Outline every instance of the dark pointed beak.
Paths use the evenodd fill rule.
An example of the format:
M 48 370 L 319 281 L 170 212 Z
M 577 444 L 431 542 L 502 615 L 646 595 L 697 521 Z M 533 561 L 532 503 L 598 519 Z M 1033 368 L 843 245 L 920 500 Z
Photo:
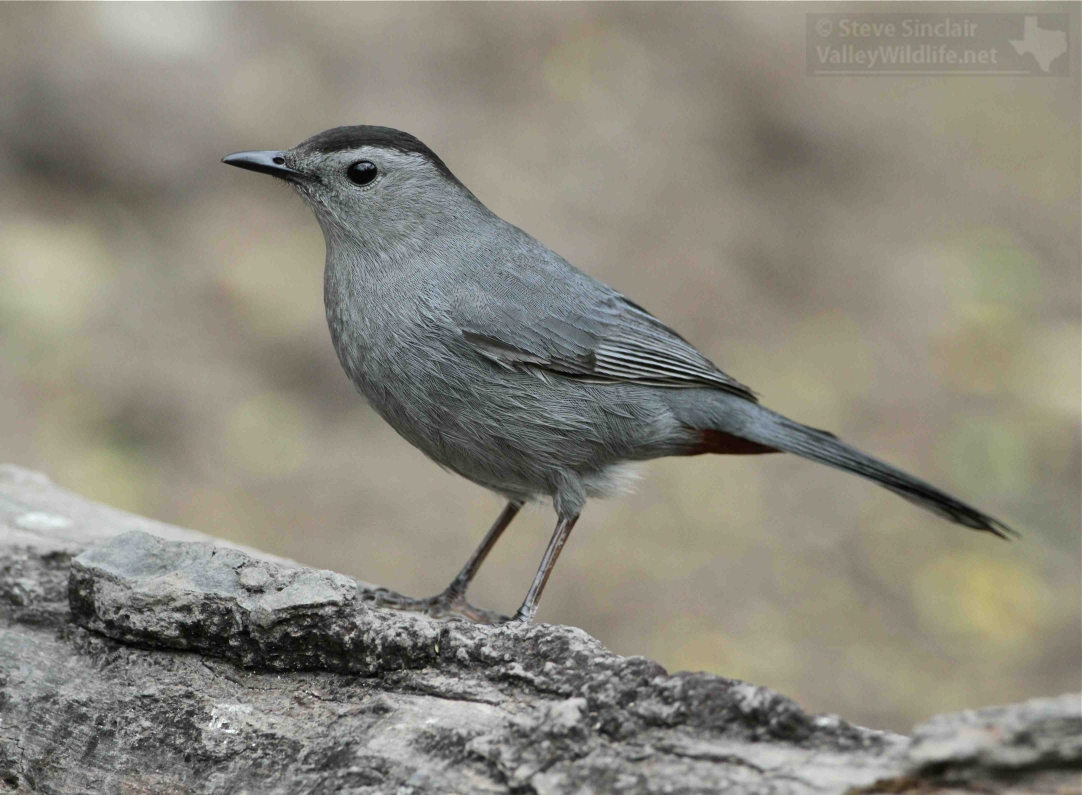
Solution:
M 285 165 L 285 153 L 280 151 L 248 151 L 231 154 L 223 158 L 221 162 L 232 166 L 270 175 L 289 180 L 294 180 L 304 177 L 304 174 Z

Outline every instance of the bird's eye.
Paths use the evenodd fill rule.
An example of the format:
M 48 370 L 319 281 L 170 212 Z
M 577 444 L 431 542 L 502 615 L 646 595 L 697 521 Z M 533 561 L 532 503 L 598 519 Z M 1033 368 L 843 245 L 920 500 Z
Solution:
M 348 168 L 346 173 L 348 178 L 354 183 L 361 186 L 371 183 L 376 177 L 378 173 L 377 167 L 371 161 L 360 161 L 353 164 Z

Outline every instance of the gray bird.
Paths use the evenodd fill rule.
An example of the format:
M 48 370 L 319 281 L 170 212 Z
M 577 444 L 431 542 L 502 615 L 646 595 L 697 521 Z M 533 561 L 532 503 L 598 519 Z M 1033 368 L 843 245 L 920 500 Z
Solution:
M 225 156 L 224 163 L 284 179 L 314 211 L 326 241 L 325 308 L 333 344 L 345 373 L 371 405 L 397 432 L 440 465 L 505 497 L 509 502 L 463 569 L 441 595 L 410 604 L 435 614 L 452 612 L 487 621 L 495 614 L 468 605 L 464 594 L 485 558 L 526 500 L 551 498 L 559 521 L 515 621 L 530 622 L 554 565 L 589 497 L 609 496 L 625 482 L 628 464 L 666 456 L 787 452 L 860 475 L 953 522 L 1005 538 L 1014 533 L 1006 525 L 934 487 L 860 451 L 827 432 L 802 425 L 762 406 L 750 389 L 722 371 L 674 331 L 621 293 L 580 271 L 540 242 L 488 210 L 426 145 L 410 134 L 380 126 L 350 126 L 327 130 L 286 151 L 248 151 Z

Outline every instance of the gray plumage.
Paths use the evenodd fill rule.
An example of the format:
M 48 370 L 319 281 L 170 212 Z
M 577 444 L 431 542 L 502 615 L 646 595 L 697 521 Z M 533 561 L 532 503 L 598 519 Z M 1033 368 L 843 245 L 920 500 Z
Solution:
M 1005 537 L 1012 532 L 1001 522 L 823 432 L 798 424 L 760 405 L 752 391 L 725 373 L 662 322 L 608 286 L 582 272 L 523 231 L 489 212 L 428 147 L 408 134 L 386 128 L 361 126 L 326 131 L 285 152 L 239 153 L 225 162 L 286 178 L 314 211 L 326 238 L 325 305 L 333 343 L 344 370 L 369 402 L 396 431 L 442 466 L 507 497 L 514 504 L 541 497 L 551 498 L 561 519 L 573 523 L 589 496 L 604 496 L 617 487 L 626 464 L 658 457 L 706 452 L 737 453 L 790 452 L 867 478 L 957 523 Z M 374 163 L 379 172 L 371 184 L 355 185 L 347 171 L 358 160 Z

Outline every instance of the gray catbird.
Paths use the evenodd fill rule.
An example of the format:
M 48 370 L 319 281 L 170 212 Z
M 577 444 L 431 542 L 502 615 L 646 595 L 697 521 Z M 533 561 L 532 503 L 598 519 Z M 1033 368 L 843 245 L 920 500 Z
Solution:
M 858 450 L 825 431 L 804 426 L 761 406 L 753 392 L 717 367 L 671 329 L 633 301 L 581 271 L 523 231 L 493 214 L 456 178 L 438 156 L 413 135 L 376 125 L 329 129 L 286 151 L 249 151 L 226 156 L 224 163 L 281 178 L 291 185 L 315 213 L 326 240 L 325 305 L 332 340 L 342 367 L 377 412 L 400 434 L 437 463 L 507 498 L 509 503 L 457 577 L 441 595 L 416 603 L 432 612 L 457 612 L 482 620 L 491 615 L 467 604 L 466 589 L 492 547 L 526 500 L 551 496 L 559 521 L 515 621 L 531 621 L 549 575 L 588 497 L 607 495 L 619 487 L 629 463 L 666 456 L 788 452 L 865 477 L 954 522 L 1006 538 L 1014 533 L 1004 524 L 928 484 Z

